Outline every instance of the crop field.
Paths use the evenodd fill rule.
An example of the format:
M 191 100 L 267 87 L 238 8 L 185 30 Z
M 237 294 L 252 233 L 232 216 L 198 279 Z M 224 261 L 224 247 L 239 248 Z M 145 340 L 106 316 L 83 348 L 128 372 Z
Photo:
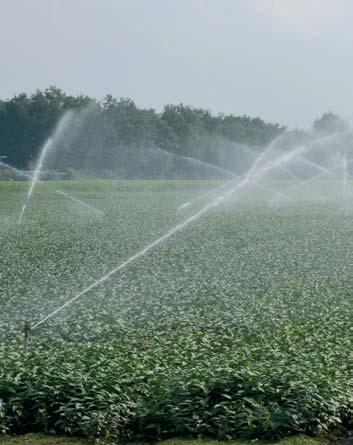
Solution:
M 20 227 L 17 222 L 27 185 L 20 182 L 0 183 L 0 239 L 1 251 L 0 284 L 0 433 L 47 432 L 70 435 L 135 440 L 153 440 L 174 437 L 212 437 L 226 439 L 274 439 L 298 433 L 314 435 L 352 425 L 353 410 L 353 212 L 340 210 L 330 204 L 272 207 L 262 200 L 250 206 L 245 198 L 240 202 L 227 201 L 213 208 L 96 286 L 32 330 L 29 351 L 23 354 L 23 324 L 28 322 L 34 325 L 102 277 L 176 226 L 194 215 L 206 202 L 202 200 L 182 211 L 175 209 L 217 185 L 211 181 L 77 181 L 40 183 Z M 104 212 L 98 215 L 57 193 L 58 188 Z

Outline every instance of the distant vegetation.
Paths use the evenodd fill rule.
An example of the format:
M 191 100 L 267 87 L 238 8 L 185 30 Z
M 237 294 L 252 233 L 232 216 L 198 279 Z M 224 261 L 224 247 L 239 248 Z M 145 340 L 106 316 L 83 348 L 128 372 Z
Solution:
M 9 163 L 19 168 L 29 168 L 35 159 L 41 146 L 50 134 L 61 116 L 69 109 L 79 110 L 89 107 L 94 111 L 93 115 L 88 113 L 86 117 L 89 127 L 75 142 L 77 155 L 75 159 L 62 160 L 62 167 L 80 168 L 84 165 L 88 169 L 93 165 L 101 170 L 108 169 L 117 164 L 117 153 L 126 152 L 133 148 L 139 150 L 151 147 L 158 147 L 175 154 L 194 157 L 201 160 L 220 165 L 224 164 L 224 150 L 236 150 L 238 145 L 230 146 L 232 142 L 254 146 L 265 145 L 286 129 L 278 124 L 265 123 L 261 118 L 251 118 L 247 116 L 219 115 L 215 116 L 208 110 L 182 105 L 166 105 L 160 114 L 153 109 L 139 109 L 130 98 L 118 98 L 108 95 L 100 102 L 87 96 L 70 96 L 54 86 L 42 91 L 37 90 L 33 95 L 20 94 L 8 100 L 0 101 L 0 155 L 6 156 Z M 120 172 L 122 176 L 130 176 L 128 171 Z M 228 145 L 224 147 L 226 140 Z
M 312 133 L 299 130 L 288 131 L 278 123 L 266 123 L 260 118 L 219 114 L 214 116 L 209 110 L 183 105 L 166 105 L 160 114 L 153 109 L 139 109 L 130 98 L 116 98 L 108 94 L 101 102 L 86 96 L 70 96 L 54 86 L 42 91 L 38 90 L 30 96 L 24 93 L 0 102 L 0 156 L 5 156 L 8 163 L 20 169 L 33 169 L 40 148 L 55 129 L 62 116 L 69 110 L 73 110 L 64 131 L 54 140 L 55 149 L 51 159 L 46 156 L 45 179 L 60 177 L 74 178 L 77 172 L 104 178 L 154 179 L 173 178 L 187 179 L 220 177 L 220 171 L 207 169 L 183 160 L 180 156 L 189 157 L 227 169 L 241 175 L 249 168 L 257 153 L 277 137 L 281 136 L 276 142 L 276 149 L 288 150 L 311 141 L 315 138 L 346 129 L 348 125 L 338 116 L 329 111 L 314 121 Z M 2 179 L 12 179 L 13 173 L 1 170 Z

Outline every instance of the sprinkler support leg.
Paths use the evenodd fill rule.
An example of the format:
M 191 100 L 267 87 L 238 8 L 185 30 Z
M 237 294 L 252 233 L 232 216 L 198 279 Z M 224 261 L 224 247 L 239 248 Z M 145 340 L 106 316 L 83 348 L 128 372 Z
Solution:
M 24 340 L 23 345 L 24 353 L 26 354 L 28 350 L 29 344 L 29 340 L 31 328 L 30 324 L 27 321 L 24 326 Z

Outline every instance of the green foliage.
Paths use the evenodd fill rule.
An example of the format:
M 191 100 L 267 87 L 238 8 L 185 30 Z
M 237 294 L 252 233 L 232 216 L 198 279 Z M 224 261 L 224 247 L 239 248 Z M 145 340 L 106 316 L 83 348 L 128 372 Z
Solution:
M 68 180 L 72 180 L 76 178 L 77 176 L 77 175 L 74 169 L 70 168 L 69 168 L 64 172 L 64 176 L 63 174 L 62 179 Z
M 0 325 L 2 340 L 0 347 L 0 370 L 1 428 L 11 433 L 35 431 L 116 439 L 151 440 L 180 436 L 231 439 L 277 438 L 298 433 L 313 435 L 352 425 L 353 387 L 352 264 L 348 259 L 353 247 L 351 216 L 344 216 L 328 206 L 321 207 L 281 209 L 229 207 L 215 209 L 192 226 L 89 293 L 83 298 L 33 332 L 30 352 L 23 357 L 21 328 L 25 320 L 37 321 L 179 222 L 181 218 L 175 211 L 177 186 L 183 198 L 191 198 L 198 188 L 207 187 L 210 183 L 197 183 L 190 193 L 182 183 L 101 181 L 41 183 L 21 231 L 16 224 L 20 204 L 19 183 L 12 194 L 8 191 L 12 184 L 5 183 L 1 196 L 0 237 L 1 244 L 0 293 Z M 81 211 L 71 202 L 50 193 L 57 188 L 69 190 L 107 213 L 104 218 Z
M 35 159 L 41 146 L 48 137 L 58 121 L 60 117 L 66 110 L 71 109 L 83 108 L 93 100 L 83 96 L 68 96 L 60 90 L 54 87 L 50 87 L 43 91 L 38 90 L 29 97 L 25 94 L 20 94 L 9 100 L 1 102 L 0 113 L 0 151 L 2 155 L 7 155 L 9 163 L 21 168 L 26 168 L 29 162 Z
M 109 439 L 90 441 L 82 439 L 59 436 L 53 436 L 41 434 L 27 434 L 26 436 L 22 436 L 2 438 L 0 436 L 0 444 L 3 445 L 80 445 L 114 445 Z M 160 442 L 160 445 L 251 445 L 251 442 L 239 441 L 219 441 L 200 439 L 193 440 L 189 439 L 172 439 Z M 328 443 L 326 439 L 314 439 L 301 435 L 285 439 L 275 443 L 269 442 L 261 442 L 257 441 L 257 445 L 324 445 Z
M 23 436 L 13 436 L 0 438 L 0 444 L 3 445 L 103 445 L 104 442 L 89 441 L 84 439 L 61 436 L 59 437 L 53 435 L 35 434 L 27 434 Z
M 137 176 L 134 167 L 137 155 L 143 158 L 145 150 L 151 147 L 158 147 L 176 154 L 192 156 L 198 159 L 224 166 L 225 151 L 236 152 L 240 147 L 231 146 L 230 142 L 239 142 L 251 145 L 265 145 L 286 129 L 279 125 L 266 123 L 258 118 L 254 119 L 244 116 L 213 116 L 209 111 L 182 105 L 167 105 L 162 113 L 158 114 L 152 109 L 139 109 L 130 98 L 117 99 L 108 94 L 100 104 L 86 96 L 73 97 L 52 86 L 42 92 L 38 90 L 30 96 L 21 94 L 9 100 L 0 102 L 0 155 L 6 155 L 9 163 L 19 168 L 32 168 L 41 146 L 54 129 L 61 116 L 69 109 L 82 110 L 81 116 L 73 124 L 72 134 L 66 134 L 60 146 L 60 160 L 53 168 L 63 171 L 69 168 L 88 171 L 94 169 L 102 171 L 115 169 L 120 177 L 131 178 Z M 70 144 L 75 146 L 74 155 L 65 151 Z M 145 177 L 143 172 L 137 172 L 138 177 Z
M 349 128 L 348 124 L 339 116 L 331 112 L 328 112 L 323 114 L 320 118 L 316 119 L 313 124 L 313 129 L 318 133 L 324 134 L 328 134 L 337 132 L 341 132 Z

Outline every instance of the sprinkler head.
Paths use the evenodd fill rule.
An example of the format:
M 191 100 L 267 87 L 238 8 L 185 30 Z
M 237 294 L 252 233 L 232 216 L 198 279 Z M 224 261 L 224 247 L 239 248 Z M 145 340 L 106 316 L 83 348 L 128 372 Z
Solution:
M 24 327 L 24 331 L 25 335 L 28 335 L 31 329 L 30 323 L 29 322 L 25 322 Z
M 24 327 L 24 333 L 23 350 L 25 354 L 26 354 L 28 350 L 30 341 L 30 333 L 31 327 L 29 322 L 25 322 Z

